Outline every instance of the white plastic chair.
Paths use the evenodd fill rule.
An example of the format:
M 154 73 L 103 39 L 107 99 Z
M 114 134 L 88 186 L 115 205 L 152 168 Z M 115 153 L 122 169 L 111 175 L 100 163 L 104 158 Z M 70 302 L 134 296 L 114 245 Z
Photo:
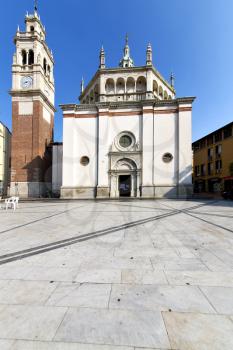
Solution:
M 13 208 L 15 212 L 16 208 L 18 208 L 19 197 L 11 197 L 7 199 L 5 199 L 5 209 L 8 210 L 8 208 Z

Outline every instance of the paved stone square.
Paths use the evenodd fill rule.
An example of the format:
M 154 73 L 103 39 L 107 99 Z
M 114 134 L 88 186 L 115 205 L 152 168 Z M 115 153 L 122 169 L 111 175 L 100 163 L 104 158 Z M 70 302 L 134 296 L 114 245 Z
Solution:
M 233 348 L 233 202 L 218 200 L 177 201 L 173 200 L 129 200 L 125 201 L 39 201 L 21 203 L 17 212 L 0 210 L 0 350 L 139 350 L 139 348 L 172 350 L 229 350 Z

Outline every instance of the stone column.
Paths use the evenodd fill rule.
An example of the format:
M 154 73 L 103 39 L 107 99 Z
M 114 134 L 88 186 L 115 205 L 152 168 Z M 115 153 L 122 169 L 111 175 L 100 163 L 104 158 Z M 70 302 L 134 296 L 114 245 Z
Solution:
M 135 175 L 133 174 L 131 174 L 131 197 L 135 197 Z
M 147 91 L 146 98 L 149 99 L 153 98 L 153 80 L 152 71 L 150 68 L 147 72 L 147 88 L 146 86 Z
M 140 187 L 139 189 L 140 183 L 140 174 L 138 171 L 137 176 L 137 191 L 136 195 L 139 199 L 140 195 Z

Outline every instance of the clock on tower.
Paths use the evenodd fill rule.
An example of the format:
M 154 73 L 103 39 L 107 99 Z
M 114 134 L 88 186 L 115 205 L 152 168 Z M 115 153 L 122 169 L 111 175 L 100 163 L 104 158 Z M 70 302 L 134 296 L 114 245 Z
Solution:
M 30 15 L 27 14 L 25 18 L 25 31 L 20 31 L 19 27 L 13 41 L 16 47 L 16 51 L 13 57 L 12 74 L 12 88 L 10 92 L 12 99 L 12 121 L 13 129 L 12 142 L 11 181 L 10 194 L 25 197 L 37 197 L 42 196 L 51 188 L 51 158 L 50 145 L 53 141 L 54 115 L 55 110 L 54 103 L 54 96 L 55 92 L 53 71 L 54 65 L 54 59 L 52 53 L 46 43 L 46 32 L 38 14 L 36 2 L 34 12 Z

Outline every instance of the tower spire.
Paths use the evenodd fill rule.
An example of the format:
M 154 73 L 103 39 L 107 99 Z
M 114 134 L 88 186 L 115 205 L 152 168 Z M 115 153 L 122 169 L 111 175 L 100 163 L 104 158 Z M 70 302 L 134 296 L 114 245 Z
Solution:
M 38 10 L 38 0 L 34 0 L 34 11 L 37 12 Z
M 170 84 L 174 89 L 175 81 L 175 77 L 173 73 L 174 72 L 171 72 L 170 79 Z
M 125 41 L 125 45 L 128 46 L 129 36 L 128 38 L 128 33 L 126 33 Z
M 130 56 L 130 49 L 128 43 L 129 41 L 128 34 L 126 34 L 125 39 L 125 45 L 123 51 L 124 54 L 122 59 L 119 64 L 120 67 L 130 67 L 134 66 L 134 63 Z

